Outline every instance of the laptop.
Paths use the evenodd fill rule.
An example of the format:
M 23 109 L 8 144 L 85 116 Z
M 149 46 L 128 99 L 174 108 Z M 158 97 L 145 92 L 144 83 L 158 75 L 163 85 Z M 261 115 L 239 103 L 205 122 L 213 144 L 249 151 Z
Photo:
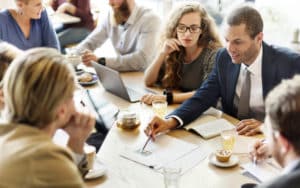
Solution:
M 151 91 L 146 91 L 142 93 L 133 89 L 129 87 L 126 87 L 123 81 L 120 76 L 119 72 L 108 67 L 97 63 L 92 61 L 92 65 L 95 69 L 99 79 L 106 90 L 128 101 L 132 102 L 136 102 L 140 101 L 141 97 L 145 94 L 150 92 L 151 94 Z

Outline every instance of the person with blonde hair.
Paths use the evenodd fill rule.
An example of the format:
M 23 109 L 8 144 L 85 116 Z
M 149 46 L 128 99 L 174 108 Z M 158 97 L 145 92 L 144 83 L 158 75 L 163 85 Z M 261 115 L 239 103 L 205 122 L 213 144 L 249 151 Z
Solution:
M 194 2 L 190 2 L 181 4 L 174 8 L 168 18 L 165 27 L 164 32 L 161 38 L 161 46 L 155 59 L 145 72 L 145 84 L 148 86 L 152 86 L 157 83 L 167 89 L 163 95 L 146 94 L 141 100 L 149 105 L 154 99 L 161 99 L 166 100 L 170 103 L 180 103 L 189 98 L 194 94 L 196 89 L 201 85 L 213 68 L 216 52 L 222 45 L 220 38 L 217 32 L 216 25 L 214 21 L 202 6 L 201 4 Z M 173 89 L 178 89 L 184 92 L 173 94 L 170 90 Z
M 15 8 L 5 9 L 0 12 L 0 40 L 10 43 L 23 50 L 25 50 L 36 47 L 49 47 L 59 49 L 59 45 L 57 37 L 51 23 L 48 18 L 47 12 L 43 8 L 42 0 L 15 0 L 16 6 Z
M 64 62 L 64 57 L 56 50 L 47 48 L 31 49 L 23 55 L 16 58 L 9 67 L 4 77 L 3 82 L 5 123 L 0 126 L 0 145 L 1 149 L 0 162 L 0 187 L 84 187 L 84 183 L 77 167 L 74 162 L 75 158 L 74 154 L 83 155 L 83 146 L 95 123 L 95 119 L 89 115 L 76 110 L 74 105 L 73 94 L 76 87 L 75 74 L 72 66 Z M 53 143 L 52 138 L 57 129 L 64 129 L 69 135 L 68 148 L 61 147 Z M 86 167 L 86 164 L 82 164 L 82 169 Z M 81 161 L 86 161 L 84 156 Z
M 1 42 L 0 40 L 0 111 L 3 107 L 3 95 L 2 86 L 2 82 L 1 82 L 5 72 L 7 69 L 9 65 L 17 56 L 22 54 L 24 52 L 22 51 L 16 47 L 6 42 Z
M 23 53 L 23 51 L 12 45 L 6 42 L 1 42 L 0 40 L 0 83 L 2 79 L 6 70 L 11 62 L 19 55 Z

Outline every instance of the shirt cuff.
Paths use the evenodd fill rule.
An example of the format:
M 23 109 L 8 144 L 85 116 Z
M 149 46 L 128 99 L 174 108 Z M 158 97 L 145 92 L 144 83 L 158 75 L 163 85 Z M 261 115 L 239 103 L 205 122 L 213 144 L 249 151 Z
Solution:
M 176 128 L 179 128 L 183 126 L 183 122 L 181 118 L 175 115 L 169 115 L 171 116 L 167 116 L 166 119 L 173 118 L 177 120 L 179 124 L 179 126 L 178 124 Z

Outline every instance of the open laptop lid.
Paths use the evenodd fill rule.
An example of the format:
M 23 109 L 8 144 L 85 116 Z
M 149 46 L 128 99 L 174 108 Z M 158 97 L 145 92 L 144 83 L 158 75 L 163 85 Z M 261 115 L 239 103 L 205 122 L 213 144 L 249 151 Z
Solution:
M 92 62 L 92 65 L 95 69 L 99 79 L 106 90 L 122 98 L 131 102 L 136 102 L 139 100 L 137 99 L 131 100 L 131 99 L 123 82 L 118 71 L 112 69 L 108 67 L 102 65 L 95 62 Z

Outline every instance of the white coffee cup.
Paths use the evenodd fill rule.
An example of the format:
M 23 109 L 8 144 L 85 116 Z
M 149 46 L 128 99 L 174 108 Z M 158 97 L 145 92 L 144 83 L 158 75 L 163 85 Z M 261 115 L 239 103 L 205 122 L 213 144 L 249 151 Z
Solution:
M 88 164 L 88 166 L 87 164 L 89 171 L 91 168 L 92 170 L 95 162 L 96 154 L 96 150 L 95 146 L 89 145 L 85 145 L 84 148 L 84 152 L 85 152 Z

